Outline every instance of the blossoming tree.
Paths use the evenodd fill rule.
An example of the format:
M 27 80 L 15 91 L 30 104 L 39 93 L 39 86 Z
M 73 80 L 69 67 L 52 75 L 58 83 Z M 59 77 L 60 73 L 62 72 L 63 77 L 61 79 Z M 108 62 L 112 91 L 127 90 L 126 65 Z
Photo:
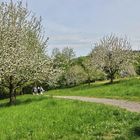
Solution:
M 9 90 L 9 94 L 10 102 L 11 104 L 15 102 L 15 90 L 21 85 L 28 81 L 32 81 L 36 80 L 43 79 L 43 74 L 48 71 L 47 70 L 49 64 L 49 60 L 45 53 L 46 49 L 46 47 L 47 39 L 44 39 L 42 27 L 41 23 L 41 19 L 42 18 L 38 19 L 33 15 L 31 13 L 28 9 L 27 6 L 23 6 L 23 3 L 20 1 L 16 3 L 11 2 L 9 3 L 1 3 L 0 6 L 0 82 L 1 86 L 6 86 Z

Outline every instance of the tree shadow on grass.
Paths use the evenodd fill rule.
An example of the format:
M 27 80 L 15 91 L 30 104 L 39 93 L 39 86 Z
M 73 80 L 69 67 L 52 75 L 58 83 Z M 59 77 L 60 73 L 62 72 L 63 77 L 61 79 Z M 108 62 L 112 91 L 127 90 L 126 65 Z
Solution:
M 29 104 L 33 102 L 38 102 L 42 101 L 46 99 L 48 99 L 48 97 L 46 97 L 42 96 L 44 97 L 40 97 L 30 98 L 32 97 L 25 99 L 16 99 L 16 101 L 12 106 L 9 102 L 5 102 L 0 104 L 0 108 L 10 107 L 15 106 L 24 105 Z
M 131 134 L 135 136 L 140 138 L 140 126 L 134 126 L 134 127 L 130 129 Z
M 112 83 L 107 82 L 105 83 L 96 83 L 96 82 L 91 84 L 91 85 L 86 84 L 82 85 L 72 88 L 72 91 L 83 90 L 81 89 L 85 90 L 86 89 L 99 88 L 107 86 L 110 86 L 121 83 L 123 81 L 115 81 Z

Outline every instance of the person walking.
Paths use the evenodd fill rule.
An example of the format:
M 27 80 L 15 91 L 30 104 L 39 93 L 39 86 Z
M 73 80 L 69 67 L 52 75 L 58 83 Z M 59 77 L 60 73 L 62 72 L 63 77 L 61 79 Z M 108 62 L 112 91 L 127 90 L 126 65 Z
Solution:
M 33 95 L 37 95 L 38 94 L 38 90 L 36 86 L 34 86 L 33 89 Z
M 38 95 L 40 95 L 41 91 L 40 86 L 37 87 Z
M 44 90 L 40 85 L 40 94 L 43 95 Z

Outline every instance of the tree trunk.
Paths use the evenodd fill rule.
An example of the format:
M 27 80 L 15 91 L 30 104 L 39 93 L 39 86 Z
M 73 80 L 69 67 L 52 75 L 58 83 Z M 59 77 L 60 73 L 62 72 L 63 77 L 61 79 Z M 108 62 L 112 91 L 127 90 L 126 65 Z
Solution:
M 88 86 L 90 86 L 91 81 L 89 76 L 88 78 Z
M 111 75 L 110 78 L 110 83 L 112 84 L 114 79 L 114 75 Z
M 23 95 L 23 90 L 21 90 L 20 93 L 20 95 Z
M 16 98 L 16 94 L 15 96 L 14 91 L 11 87 L 10 92 L 10 102 L 11 106 L 13 104 L 15 104 Z
M 13 104 L 15 104 L 16 98 L 16 96 L 14 92 L 14 84 L 13 86 L 12 81 L 13 79 L 11 75 L 10 77 L 9 88 L 10 102 L 11 106 Z

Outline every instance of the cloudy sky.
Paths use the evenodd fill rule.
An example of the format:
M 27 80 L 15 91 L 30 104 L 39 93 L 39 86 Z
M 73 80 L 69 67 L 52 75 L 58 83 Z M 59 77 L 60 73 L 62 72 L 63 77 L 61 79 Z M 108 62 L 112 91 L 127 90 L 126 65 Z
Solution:
M 30 10 L 37 14 L 37 16 L 42 16 L 43 20 L 43 24 L 46 31 L 46 36 L 50 37 L 48 50 L 50 54 L 52 49 L 56 47 L 61 49 L 68 46 L 74 48 L 78 56 L 88 54 L 93 47 L 95 42 L 96 42 L 105 35 L 110 35 L 108 34 L 114 33 L 119 36 L 124 37 L 122 36 L 127 36 L 130 41 L 132 45 L 133 49 L 138 49 L 140 45 L 140 0 L 25 0 L 28 2 L 28 6 Z

